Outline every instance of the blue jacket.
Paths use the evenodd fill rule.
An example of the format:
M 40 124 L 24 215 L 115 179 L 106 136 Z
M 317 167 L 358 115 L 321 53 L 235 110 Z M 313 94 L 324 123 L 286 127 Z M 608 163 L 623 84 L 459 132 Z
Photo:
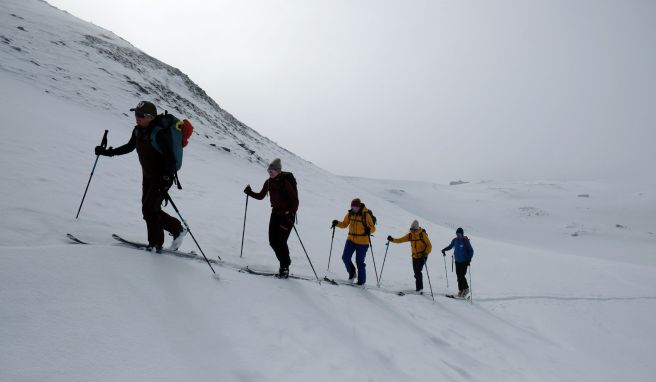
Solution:
M 474 251 L 470 241 L 465 235 L 462 239 L 457 237 L 453 239 L 449 246 L 445 247 L 442 251 L 447 251 L 454 248 L 454 260 L 459 263 L 470 262 L 474 254 Z

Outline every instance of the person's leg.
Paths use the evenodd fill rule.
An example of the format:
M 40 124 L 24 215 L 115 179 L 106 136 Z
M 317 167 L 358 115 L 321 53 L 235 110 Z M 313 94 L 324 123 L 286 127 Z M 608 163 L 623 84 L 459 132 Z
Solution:
M 423 290 L 423 279 L 422 270 L 424 266 L 424 258 L 413 258 L 412 261 L 413 265 L 414 277 L 416 281 L 416 290 L 418 291 Z
M 279 262 L 281 271 L 282 269 L 288 270 L 291 263 L 291 260 L 289 254 L 289 250 L 287 242 L 291 232 L 285 225 L 285 219 L 281 218 L 281 216 L 272 213 L 269 226 L 269 242 Z
M 365 261 L 366 255 L 369 245 L 356 245 L 356 262 L 358 273 L 358 284 L 363 285 L 366 281 L 366 266 Z
M 278 241 L 279 233 L 277 227 L 278 225 L 276 220 L 276 216 L 272 213 L 270 217 L 268 233 L 269 239 L 269 243 L 277 258 L 280 263 L 281 261 L 278 249 Z
M 353 252 L 355 251 L 355 245 L 351 240 L 347 240 L 345 244 L 342 259 L 345 265 L 347 271 L 349 275 L 349 279 L 352 279 L 355 275 L 355 267 L 352 261 Z
M 457 262 L 455 263 L 456 267 L 456 272 L 458 284 L 459 291 L 461 292 L 464 290 L 468 288 L 467 280 L 466 279 L 465 274 L 466 276 L 467 265 L 464 263 Z
M 163 211 L 160 211 L 160 220 L 162 224 L 163 229 L 168 232 L 172 235 L 175 236 L 180 233 L 182 229 L 182 225 L 180 221 L 176 218 L 170 215 Z
M 150 179 L 144 177 L 142 187 L 142 212 L 143 218 L 146 222 L 148 235 L 148 242 L 150 246 L 157 247 L 162 247 L 164 240 L 164 236 L 161 217 L 161 207 L 162 199 L 158 183 Z
M 289 225 L 289 220 L 282 216 L 278 217 L 279 222 L 278 225 L 279 229 L 278 236 L 278 247 L 279 255 L 278 257 L 280 261 L 281 267 L 288 270 L 291 263 L 290 253 L 288 245 L 288 240 L 290 236 L 293 225 Z

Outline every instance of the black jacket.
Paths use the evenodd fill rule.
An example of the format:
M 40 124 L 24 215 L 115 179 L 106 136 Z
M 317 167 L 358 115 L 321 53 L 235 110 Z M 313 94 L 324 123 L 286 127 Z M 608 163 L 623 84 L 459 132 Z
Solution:
M 114 148 L 111 155 L 123 155 L 131 152 L 136 149 L 142 169 L 143 178 L 155 178 L 160 179 L 164 176 L 172 177 L 175 172 L 175 163 L 172 155 L 167 158 L 154 148 L 151 143 L 151 136 L 153 129 L 157 128 L 161 117 L 156 117 L 149 126 L 144 128 L 137 125 L 133 130 L 130 141 L 120 147 Z M 156 135 L 157 144 L 166 152 L 171 152 L 169 140 L 165 138 L 168 130 L 164 129 Z

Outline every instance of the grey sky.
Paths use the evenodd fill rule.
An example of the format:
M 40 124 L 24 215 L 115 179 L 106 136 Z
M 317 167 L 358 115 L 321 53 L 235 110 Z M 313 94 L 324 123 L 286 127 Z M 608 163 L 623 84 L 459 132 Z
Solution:
M 656 2 L 648 0 L 494 1 L 289 0 L 283 1 L 162 0 L 130 1 L 49 0 L 51 4 L 112 31 L 158 59 L 181 69 L 237 118 L 292 151 L 336 174 L 444 182 L 453 179 L 580 179 L 654 177 L 656 122 Z

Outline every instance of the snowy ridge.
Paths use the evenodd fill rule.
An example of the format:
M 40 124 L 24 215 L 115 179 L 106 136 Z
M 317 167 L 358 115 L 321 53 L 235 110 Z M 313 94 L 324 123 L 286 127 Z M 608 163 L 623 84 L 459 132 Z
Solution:
M 133 118 L 128 110 L 135 105 L 134 100 L 146 99 L 154 102 L 161 112 L 165 110 L 186 117 L 192 121 L 196 129 L 196 139 L 219 149 L 264 164 L 269 158 L 277 156 L 290 157 L 294 156 L 242 123 L 224 110 L 197 85 L 182 72 L 146 54 L 111 32 L 82 21 L 64 12 L 49 6 L 34 7 L 35 0 L 5 2 L 3 20 L 0 30 L 0 50 L 4 57 L 0 64 L 0 69 L 31 81 L 46 92 L 88 107 L 123 115 L 129 123 Z
M 326 381 L 361 380 L 384 381 L 651 381 L 656 372 L 651 353 L 656 337 L 653 321 L 656 307 L 654 185 L 610 185 L 605 183 L 527 182 L 523 183 L 477 182 L 455 185 L 337 177 L 285 151 L 233 119 L 174 69 L 144 55 L 122 39 L 36 0 L 6 0 L 0 8 L 0 84 L 6 97 L 0 105 L 5 124 L 0 163 L 0 329 L 0 381 L 83 381 Z M 337 229 L 329 271 L 330 220 L 342 218 L 352 197 L 360 197 L 374 210 L 379 222 L 373 243 L 378 268 L 383 263 L 385 237 L 403 235 L 415 217 L 427 231 L 434 246 L 427 264 L 436 298 L 377 292 L 371 255 L 367 257 L 368 289 L 290 279 L 255 276 L 237 271 L 242 267 L 271 271 L 278 267 L 267 241 L 269 202 L 250 200 L 243 258 L 239 258 L 246 183 L 258 190 L 266 176 L 261 163 L 282 156 L 284 169 L 293 171 L 299 181 L 300 206 L 298 230 L 319 277 L 343 279 L 346 275 L 340 258 L 346 234 Z M 161 99 L 162 108 L 190 113 L 199 133 L 189 143 L 180 175 L 185 188 L 171 194 L 208 257 L 226 260 L 215 268 L 221 277 L 214 279 L 206 262 L 150 253 L 116 245 L 110 233 L 141 241 L 146 233 L 140 210 L 141 171 L 135 154 L 111 158 L 101 157 L 78 221 L 74 217 L 95 158 L 93 148 L 108 128 L 110 146 L 126 142 L 134 123 L 127 110 L 148 94 Z M 455 227 L 464 226 L 476 252 L 470 273 L 474 304 L 438 296 L 455 290 L 449 257 L 443 258 L 438 250 L 449 244 Z M 408 290 L 414 286 L 408 245 L 390 245 L 380 288 L 386 291 Z M 293 273 L 309 279 L 315 277 L 294 234 L 289 241 Z M 65 233 L 72 232 L 93 245 L 70 244 Z M 188 236 L 181 249 L 196 250 Z

